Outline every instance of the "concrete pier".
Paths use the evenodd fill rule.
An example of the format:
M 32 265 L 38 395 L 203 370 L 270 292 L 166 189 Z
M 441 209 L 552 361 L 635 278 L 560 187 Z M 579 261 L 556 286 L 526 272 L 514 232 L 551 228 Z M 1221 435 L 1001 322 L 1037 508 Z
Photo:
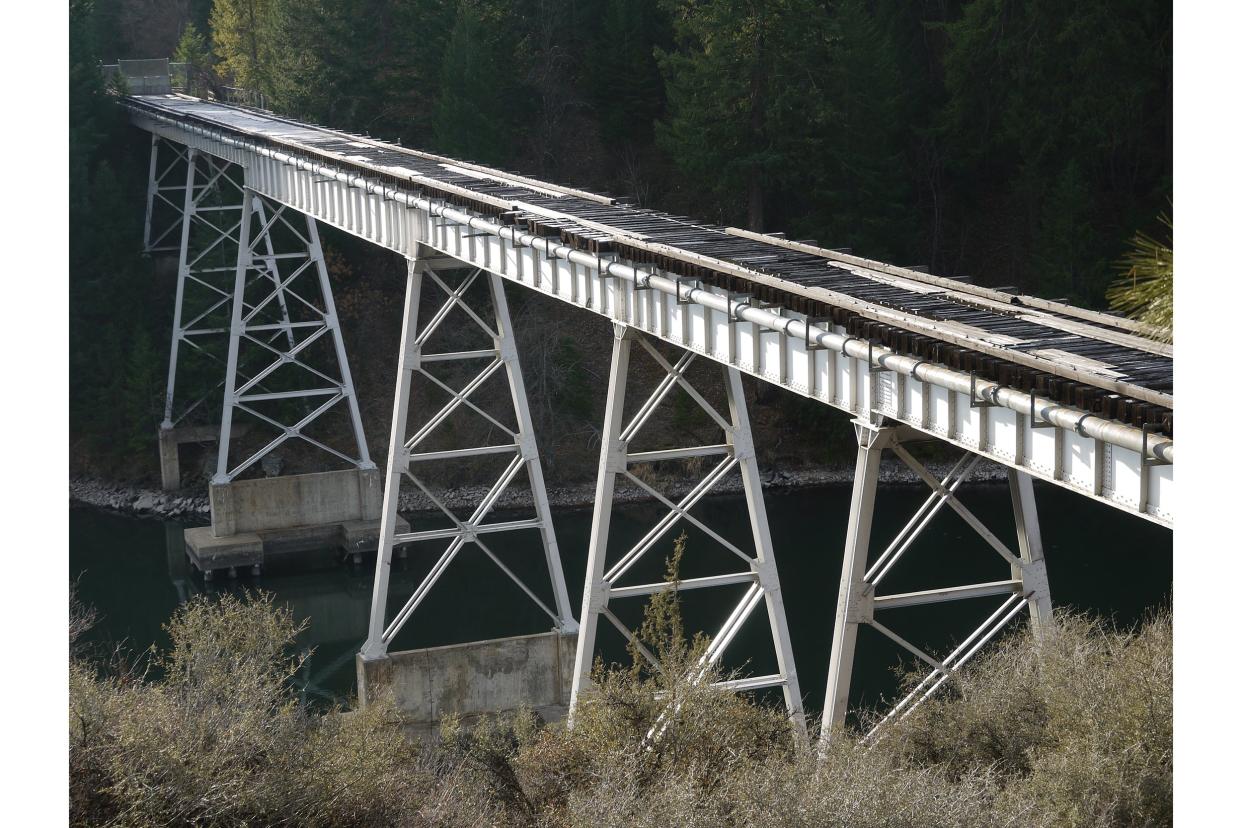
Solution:
M 190 443 L 219 443 L 219 426 L 183 426 L 159 429 L 158 438 L 162 488 L 166 491 L 175 491 L 181 488 L 180 445 Z M 239 438 L 249 431 L 249 424 L 240 423 L 233 427 L 233 433 Z
M 553 632 L 392 653 L 382 658 L 367 660 L 357 655 L 358 698 L 363 706 L 385 689 L 391 691 L 409 732 L 419 738 L 437 738 L 440 720 L 447 714 L 458 714 L 468 721 L 481 715 L 513 712 L 525 705 L 546 721 L 560 720 L 568 713 L 577 636 Z
M 275 561 L 316 549 L 338 548 L 358 559 L 365 552 L 374 552 L 378 546 L 381 497 L 379 472 L 373 469 L 337 471 L 246 480 L 210 486 L 212 526 L 185 529 L 186 554 L 198 570 L 208 577 L 217 571 L 255 570 Z M 408 531 L 408 524 L 398 517 L 398 531 Z

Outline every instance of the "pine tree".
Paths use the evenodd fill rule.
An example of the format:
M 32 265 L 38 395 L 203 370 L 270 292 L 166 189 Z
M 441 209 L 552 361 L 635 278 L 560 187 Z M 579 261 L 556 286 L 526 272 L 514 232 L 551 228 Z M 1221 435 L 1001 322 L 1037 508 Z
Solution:
M 507 11 L 503 4 L 493 4 L 479 0 L 461 0 L 441 63 L 439 94 L 432 121 L 436 148 L 443 153 L 467 160 L 498 164 L 512 158 L 522 132 L 514 113 L 522 111 L 522 101 L 515 98 L 522 93 L 511 70 L 513 56 L 506 51 Z
M 841 0 L 830 7 L 833 38 L 823 83 L 805 85 L 800 92 L 808 97 L 822 96 L 822 110 L 830 113 L 818 138 L 819 156 L 802 159 L 808 178 L 790 205 L 790 229 L 834 247 L 849 246 L 866 256 L 883 259 L 910 255 L 916 247 L 917 228 L 908 155 L 910 128 L 906 121 L 907 105 L 893 42 L 872 15 L 866 0 Z
M 1172 231 L 1172 220 L 1162 213 L 1160 221 L 1167 231 L 1167 241 L 1157 239 L 1142 232 L 1137 233 L 1130 242 L 1130 249 L 1117 264 L 1122 274 L 1108 289 L 1107 296 L 1112 309 L 1126 314 L 1147 326 L 1152 337 L 1163 342 L 1173 342 L 1174 297 Z
M 272 71 L 275 54 L 275 41 L 272 23 L 273 0 L 215 0 L 211 13 L 212 46 L 222 72 L 231 77 L 236 85 L 249 90 L 271 92 Z
M 192 22 L 185 26 L 173 57 L 174 62 L 186 64 L 185 77 L 187 93 L 205 97 L 206 90 L 212 79 L 212 65 L 211 54 L 206 39 Z
M 651 143 L 654 120 L 661 114 L 664 103 L 664 88 L 655 54 L 657 48 L 669 48 L 671 44 L 667 21 L 657 6 L 649 0 L 603 0 L 595 42 L 587 66 L 587 83 L 604 144 L 611 147 Z
M 815 163 L 827 118 L 820 86 L 825 76 L 825 60 L 830 48 L 828 22 L 821 4 L 804 0 L 706 0 L 699 2 L 666 2 L 673 24 L 677 49 L 657 53 L 668 96 L 668 115 L 657 125 L 657 140 L 698 188 L 714 190 L 721 197 L 744 193 L 744 202 L 725 205 L 721 212 L 730 220 L 743 214 L 750 229 L 765 230 L 765 212 L 775 190 L 804 178 L 807 163 Z
M 1169 5 L 1140 0 L 1122 0 L 1107 4 L 1079 3 L 1068 0 L 975 0 L 964 7 L 960 19 L 939 28 L 948 39 L 944 60 L 947 101 L 941 121 L 955 181 L 967 212 L 981 222 L 998 215 L 1002 221 L 989 223 L 989 235 L 1004 239 L 1004 250 L 1015 276 L 1037 290 L 1066 291 L 1076 301 L 1100 302 L 1111 262 L 1120 254 L 1124 239 L 1164 203 L 1170 186 L 1171 26 Z M 969 235 L 983 235 L 968 224 L 962 229 Z

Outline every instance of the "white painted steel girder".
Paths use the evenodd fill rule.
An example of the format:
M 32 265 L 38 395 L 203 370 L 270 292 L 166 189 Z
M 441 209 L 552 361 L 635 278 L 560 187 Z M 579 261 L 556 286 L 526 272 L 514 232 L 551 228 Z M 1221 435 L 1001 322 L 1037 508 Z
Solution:
M 646 267 L 579 251 L 430 198 L 416 195 L 317 159 L 288 153 L 206 127 L 135 110 L 131 117 L 145 130 L 247 167 L 248 184 L 264 195 L 350 233 L 412 258 L 420 244 L 571 304 L 614 319 L 660 339 L 864 419 L 880 414 L 1014 469 L 1169 527 L 1174 522 L 1173 441 L 1043 398 L 1039 398 L 853 338 L 840 326 L 824 326 L 797 313 L 758 306 L 751 299 Z
M 1026 606 L 1037 633 L 1054 622 L 1031 476 L 1011 467 L 1009 475 L 1018 551 L 1013 551 L 957 500 L 956 491 L 977 465 L 980 456 L 969 452 L 939 481 L 901 445 L 911 432 L 905 428 L 856 420 L 855 427 L 859 445 L 833 633 L 820 739 L 828 740 L 845 726 L 857 638 L 859 626 L 868 625 L 931 667 L 931 673 L 909 694 L 895 705 L 884 720 L 904 716 L 934 692 Z M 958 514 L 1009 567 L 1009 579 L 886 595 L 877 594 L 878 586 L 945 505 Z M 877 612 L 905 607 L 993 596 L 1005 598 L 998 608 L 945 659 L 936 659 L 876 619 Z M 881 554 L 870 561 L 870 538 L 882 453 L 891 450 L 931 489 L 931 494 Z
M 552 621 L 556 629 L 567 634 L 578 630 L 570 605 L 516 345 L 516 339 L 501 278 L 473 267 L 455 286 L 433 268 L 429 248 L 418 248 L 409 262 L 402 333 L 368 637 L 360 653 L 364 659 L 384 658 L 390 644 L 464 546 L 473 543 L 507 575 Z M 420 465 L 484 455 L 510 456 L 508 464 L 468 516 L 463 518 L 442 502 L 415 472 Z M 518 531 L 538 531 L 552 587 L 553 609 L 492 550 L 490 535 Z M 393 550 L 408 543 L 432 540 L 449 541 L 428 574 L 390 620 L 387 608 Z M 487 420 L 502 436 L 499 442 L 430 451 L 424 445 L 437 430 L 468 411 Z M 447 528 L 397 533 L 396 522 L 402 482 L 412 482 L 450 522 Z M 460 310 L 490 343 L 490 347 L 458 352 L 429 351 L 425 346 L 454 310 Z M 512 429 L 470 398 L 489 378 L 503 374 L 509 387 L 517 426 Z M 536 513 L 533 519 L 504 521 L 488 520 L 498 500 L 524 472 Z M 417 428 L 411 427 L 411 397 L 416 377 L 423 388 L 437 387 L 448 394 L 448 401 Z M 451 363 L 469 365 L 471 378 L 462 388 L 453 388 L 429 369 Z M 464 295 L 479 280 L 486 283 L 492 306 L 491 322 L 467 303 Z M 447 297 L 421 329 L 418 322 L 426 280 Z M 448 269 L 470 266 L 450 260 Z
M 781 686 L 787 709 L 799 733 L 805 736 L 805 721 L 753 442 L 739 370 L 727 366 L 723 370 L 728 413 L 718 412 L 684 376 L 697 354 L 685 350 L 675 364 L 668 361 L 642 333 L 619 322 L 614 324 L 614 336 L 603 434 L 572 689 L 570 718 L 590 682 L 599 621 L 604 617 L 658 669 L 656 657 L 610 609 L 612 600 L 647 596 L 671 587 L 667 583 L 621 584 L 628 572 L 645 556 L 671 538 L 674 527 L 681 522 L 690 523 L 741 560 L 741 570 L 677 582 L 676 590 L 747 586 L 740 600 L 712 639 L 702 665 L 704 676 L 709 666 L 715 664 L 761 602 L 766 608 L 779 672 L 725 683 L 737 690 Z M 669 393 L 680 386 L 723 432 L 722 443 L 642 452 L 630 452 L 630 446 Z M 616 481 L 622 477 L 647 492 L 668 510 L 638 542 L 609 562 L 610 525 Z M 735 545 L 691 513 L 694 506 L 735 470 L 741 474 L 749 519 L 753 554 Z M 676 503 L 632 472 L 634 466 L 654 461 L 708 459 L 706 476 Z M 624 412 L 632 345 L 636 341 L 665 373 L 660 382 L 627 423 Z M 657 739 L 664 726 L 659 723 L 647 737 Z

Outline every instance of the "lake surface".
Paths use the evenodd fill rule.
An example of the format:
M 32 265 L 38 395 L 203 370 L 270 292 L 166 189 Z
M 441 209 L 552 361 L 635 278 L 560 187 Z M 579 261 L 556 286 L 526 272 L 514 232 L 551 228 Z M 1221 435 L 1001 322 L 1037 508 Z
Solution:
M 352 566 L 330 551 L 311 556 L 301 564 L 206 584 L 185 559 L 179 523 L 127 517 L 87 508 L 70 508 L 70 570 L 81 599 L 97 608 L 102 620 L 89 636 L 102 647 L 123 644 L 135 652 L 167 641 L 161 627 L 178 604 L 195 594 L 257 587 L 271 592 L 310 625 L 304 644 L 315 649 L 298 679 L 308 701 L 346 699 L 354 690 L 354 656 L 366 635 L 374 558 Z M 1130 626 L 1152 609 L 1171 602 L 1173 532 L 1063 490 L 1035 484 L 1053 603 L 1098 613 Z M 822 704 L 850 496 L 848 485 L 767 494 L 767 506 L 798 673 L 808 708 L 818 710 Z M 392 644 L 397 650 L 549 630 L 551 621 L 489 560 L 473 546 L 464 549 Z M 887 577 L 880 591 L 885 594 L 1009 578 L 1008 565 L 946 507 Z M 941 656 L 979 624 L 1001 600 L 989 598 L 885 612 L 884 623 L 917 645 Z M 876 631 L 861 629 L 852 703 L 873 703 L 896 687 L 892 670 L 904 654 Z M 572 603 L 580 601 L 591 515 L 590 510 L 562 510 L 553 516 Z M 928 493 L 926 487 L 880 486 L 872 542 L 873 558 L 907 521 Z M 553 604 L 536 533 L 512 533 L 491 548 Z M 731 647 L 725 663 L 757 673 L 774 671 L 765 611 L 759 608 Z M 1011 543 L 1014 531 L 1007 486 L 980 484 L 962 487 L 961 498 L 999 537 Z M 682 602 L 688 629 L 716 630 L 745 588 L 739 587 L 685 592 Z M 749 549 L 745 502 L 739 495 L 705 499 L 693 513 L 743 549 Z M 740 561 L 702 533 L 690 530 L 681 577 L 739 571 Z M 389 614 L 404 602 L 438 555 L 443 544 L 412 547 L 407 559 L 394 562 Z M 665 513 L 651 503 L 619 506 L 614 514 L 611 562 Z M 659 581 L 674 534 L 668 534 L 626 583 Z M 605 658 L 624 659 L 623 641 L 604 623 L 600 642 Z M 633 628 L 641 619 L 642 599 L 613 602 L 613 610 Z

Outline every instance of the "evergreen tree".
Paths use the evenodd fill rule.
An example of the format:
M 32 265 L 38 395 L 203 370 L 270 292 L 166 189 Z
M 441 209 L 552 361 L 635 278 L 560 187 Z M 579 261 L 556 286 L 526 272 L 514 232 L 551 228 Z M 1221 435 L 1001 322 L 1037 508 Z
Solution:
M 69 163 L 71 266 L 87 251 L 84 245 L 74 244 L 75 234 L 87 229 L 86 217 L 90 206 L 90 177 L 94 160 L 105 138 L 108 126 L 113 114 L 107 103 L 104 92 L 104 80 L 97 61 L 92 16 L 94 4 L 91 0 L 71 0 L 69 27 Z
M 969 235 L 979 234 L 969 217 L 1002 217 L 993 234 L 1004 238 L 1012 272 L 1038 289 L 1064 291 L 1077 302 L 1100 302 L 1110 267 L 1131 229 L 1155 214 L 1168 195 L 1170 183 L 1171 59 L 1169 4 L 1142 0 L 1123 0 L 1108 4 L 1077 3 L 1072 0 L 975 0 L 964 7 L 961 18 L 942 27 L 948 41 L 944 61 L 948 99 L 941 121 L 966 219 L 963 230 Z
M 821 95 L 823 110 L 830 113 L 817 140 L 821 157 L 801 159 L 809 177 L 788 206 L 790 228 L 799 234 L 813 237 L 832 247 L 849 246 L 872 258 L 907 257 L 914 252 L 917 229 L 908 153 L 910 130 L 906 100 L 893 42 L 873 17 L 866 0 L 840 0 L 830 6 L 833 39 L 825 76 L 818 84 L 807 78 L 799 91 L 809 99 Z
M 173 57 L 174 62 L 185 64 L 185 80 L 188 94 L 204 96 L 212 79 L 212 65 L 211 54 L 205 37 L 201 34 L 192 21 L 185 26 Z
M 677 49 L 657 53 L 668 96 L 668 114 L 657 126 L 657 140 L 698 188 L 707 189 L 726 199 L 741 193 L 745 201 L 726 205 L 721 211 L 728 221 L 743 214 L 750 229 L 765 230 L 765 211 L 774 191 L 805 178 L 807 165 L 816 163 L 827 118 L 821 87 L 830 46 L 828 19 L 821 4 L 804 0 L 701 0 L 671 0 L 665 4 L 672 19 Z
M 1130 241 L 1130 248 L 1117 265 L 1122 275 L 1108 288 L 1107 295 L 1112 309 L 1126 314 L 1148 326 L 1151 337 L 1166 342 L 1173 342 L 1174 300 L 1172 232 L 1172 220 L 1162 213 L 1160 221 L 1167 231 L 1167 241 L 1156 239 L 1142 232 L 1137 233 Z
M 91 0 L 74 0 L 70 5 L 70 160 L 70 286 L 70 412 L 72 437 L 95 459 L 122 460 L 133 447 L 149 447 L 154 443 L 156 419 L 148 416 L 125 417 L 125 411 L 137 413 L 150 403 L 148 386 L 124 381 L 126 377 L 158 371 L 150 343 L 163 336 L 163 304 L 154 300 L 150 263 L 140 258 L 145 159 L 141 167 L 135 160 L 150 144 L 135 141 L 121 108 L 106 90 L 98 65 L 96 34 L 99 30 Z
M 443 153 L 467 160 L 500 164 L 512 158 L 521 133 L 520 119 L 514 116 L 524 110 L 519 95 L 524 95 L 511 70 L 512 55 L 507 46 L 511 41 L 505 4 L 483 0 L 461 0 L 442 60 L 438 98 L 432 121 L 436 148 Z
M 657 48 L 668 49 L 672 45 L 666 17 L 652 0 L 603 0 L 597 34 L 587 66 L 587 84 L 605 146 L 650 144 L 653 125 L 662 112 L 664 103 L 663 81 L 655 54 Z
M 418 0 L 397 4 L 380 0 L 272 0 L 270 23 L 277 45 L 273 50 L 273 68 L 270 91 L 275 109 L 347 130 L 366 132 L 409 143 L 426 143 L 430 132 L 430 117 L 440 73 L 445 32 L 451 27 L 453 7 L 449 0 Z
M 273 0 L 215 0 L 211 13 L 212 44 L 222 72 L 231 77 L 236 85 L 249 90 L 271 92 L 272 72 L 276 48 L 272 20 Z

